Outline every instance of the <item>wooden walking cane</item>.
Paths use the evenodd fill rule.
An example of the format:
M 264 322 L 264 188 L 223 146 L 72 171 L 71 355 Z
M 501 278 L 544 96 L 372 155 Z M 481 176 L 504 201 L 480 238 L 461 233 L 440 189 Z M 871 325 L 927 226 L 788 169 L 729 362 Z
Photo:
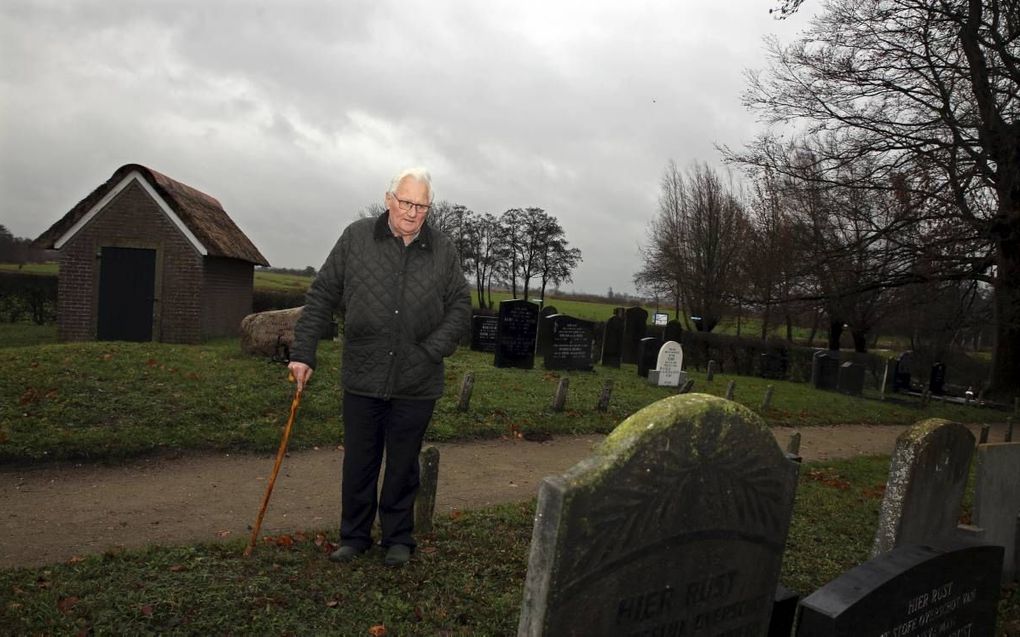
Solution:
M 276 479 L 284 457 L 295 416 L 300 402 L 303 386 L 298 385 L 291 403 L 289 417 L 284 430 L 274 465 L 251 536 L 250 541 L 243 554 L 246 558 L 251 555 L 256 543 L 260 529 Z M 293 374 L 289 380 L 294 381 Z

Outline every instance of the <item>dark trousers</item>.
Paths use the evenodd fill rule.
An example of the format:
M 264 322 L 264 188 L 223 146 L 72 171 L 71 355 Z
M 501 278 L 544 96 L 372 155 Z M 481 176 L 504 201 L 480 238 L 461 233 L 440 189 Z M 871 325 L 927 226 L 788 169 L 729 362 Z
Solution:
M 341 544 L 366 549 L 372 545 L 371 529 L 378 509 L 382 532 L 382 545 L 403 544 L 413 547 L 414 503 L 419 486 L 419 456 L 423 438 L 433 412 L 436 400 L 391 399 L 387 400 L 357 395 L 345 392 L 343 397 L 344 453 L 342 472 L 341 517 Z M 385 449 L 386 464 L 381 495 L 377 497 L 379 475 Z

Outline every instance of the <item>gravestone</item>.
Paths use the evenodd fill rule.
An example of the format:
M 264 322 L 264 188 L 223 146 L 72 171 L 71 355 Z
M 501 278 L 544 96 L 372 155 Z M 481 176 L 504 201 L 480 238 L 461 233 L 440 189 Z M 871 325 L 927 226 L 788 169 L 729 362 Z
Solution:
M 594 337 L 594 323 L 562 314 L 557 314 L 546 319 L 550 325 L 550 339 L 549 352 L 544 359 L 544 368 L 550 370 L 578 370 L 589 371 L 593 370 L 592 355 L 592 345 Z
M 946 373 L 946 368 L 945 363 L 937 362 L 932 366 L 929 381 L 929 390 L 932 395 L 937 396 L 941 396 L 945 393 L 944 389 Z
M 799 466 L 782 452 L 762 419 L 740 405 L 704 394 L 688 394 L 660 400 L 623 421 L 603 442 L 593 456 L 577 464 L 565 474 L 546 478 L 540 487 L 518 636 L 610 635 L 765 635 L 778 583 L 780 564 L 792 510 Z
M 543 306 L 539 314 L 536 349 L 536 353 L 543 358 L 549 356 L 552 334 L 552 324 L 549 319 L 557 312 L 555 306 Z
M 923 544 L 953 535 L 956 531 L 974 443 L 974 435 L 962 424 L 940 419 L 928 419 L 919 422 L 904 432 L 897 438 L 879 516 L 879 520 L 872 555 L 876 556 L 904 544 Z
M 645 337 L 648 315 L 647 311 L 640 307 L 630 307 L 625 310 L 621 354 L 622 363 L 634 364 L 638 363 L 638 350 L 639 342 Z
M 515 368 L 532 369 L 534 365 L 535 346 L 539 309 L 536 304 L 522 300 L 506 300 L 500 302 L 496 346 L 494 354 L 494 366 L 500 368 Z
M 886 359 L 885 363 L 881 385 L 881 395 L 883 400 L 888 393 L 895 393 L 896 389 L 895 385 L 896 371 L 896 359 L 890 358 Z
M 663 340 L 668 342 L 669 341 L 681 342 L 682 334 L 682 324 L 676 320 L 670 320 L 665 325 L 663 336 Z
M 682 346 L 674 341 L 668 341 L 661 346 L 658 353 L 655 370 L 657 374 L 657 386 L 680 387 L 682 382 L 686 382 L 686 374 L 682 372 L 683 354 Z
M 614 315 L 607 320 L 604 327 L 604 332 L 601 356 L 601 364 L 604 366 L 615 367 L 620 367 L 623 330 L 623 319 Z
M 832 390 L 836 388 L 837 384 L 840 360 L 838 351 L 820 350 L 815 352 L 812 358 L 812 362 L 811 383 L 814 388 L 819 389 Z
M 660 339 L 653 337 L 645 337 L 640 340 L 638 349 L 637 372 L 639 376 L 647 378 L 651 369 L 655 366 L 662 343 Z
M 1020 443 L 1008 443 L 980 444 L 975 451 L 975 484 L 973 506 L 973 524 L 981 529 L 980 538 L 982 542 L 1002 546 L 1004 550 L 1002 581 L 1004 585 L 1014 580 L 1017 575 L 1017 517 L 1020 512 Z
M 912 352 L 907 351 L 900 354 L 896 360 L 896 368 L 894 377 L 893 392 L 904 391 L 909 391 L 911 388 L 911 374 Z
M 862 396 L 864 387 L 866 368 L 864 365 L 851 361 L 846 361 L 839 366 L 836 389 L 843 393 L 855 396 Z
M 885 637 L 935 637 L 992 636 L 995 632 L 1002 548 L 958 539 L 931 546 L 910 544 L 894 549 L 852 569 L 802 600 L 797 637 L 834 637 L 838 636 Z
M 786 379 L 789 367 L 789 361 L 787 352 L 784 348 L 779 350 L 771 350 L 760 355 L 759 360 L 759 376 L 763 378 L 781 380 Z
M 471 345 L 471 350 L 485 352 L 494 352 L 496 348 L 496 342 L 497 328 L 499 320 L 498 317 L 489 315 L 473 315 L 472 320 Z

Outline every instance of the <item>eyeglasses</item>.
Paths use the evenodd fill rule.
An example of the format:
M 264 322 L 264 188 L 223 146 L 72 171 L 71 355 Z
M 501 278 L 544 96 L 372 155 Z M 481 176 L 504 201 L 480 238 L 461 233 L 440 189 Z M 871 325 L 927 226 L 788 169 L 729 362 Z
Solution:
M 415 211 L 420 214 L 423 214 L 428 212 L 430 208 L 430 204 L 419 204 L 414 202 L 402 200 L 398 198 L 392 192 L 391 195 L 397 203 L 400 210 L 408 211 L 413 207 Z

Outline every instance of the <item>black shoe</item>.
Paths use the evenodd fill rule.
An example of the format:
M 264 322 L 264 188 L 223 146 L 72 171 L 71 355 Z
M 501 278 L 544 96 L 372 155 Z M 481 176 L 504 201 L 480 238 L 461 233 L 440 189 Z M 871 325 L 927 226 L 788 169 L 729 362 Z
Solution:
M 354 560 L 365 552 L 365 549 L 350 545 L 343 545 L 329 555 L 329 560 L 336 562 L 346 562 Z
M 401 567 L 409 561 L 411 556 L 411 547 L 401 544 L 394 544 L 388 547 L 384 561 L 384 565 L 392 567 Z

